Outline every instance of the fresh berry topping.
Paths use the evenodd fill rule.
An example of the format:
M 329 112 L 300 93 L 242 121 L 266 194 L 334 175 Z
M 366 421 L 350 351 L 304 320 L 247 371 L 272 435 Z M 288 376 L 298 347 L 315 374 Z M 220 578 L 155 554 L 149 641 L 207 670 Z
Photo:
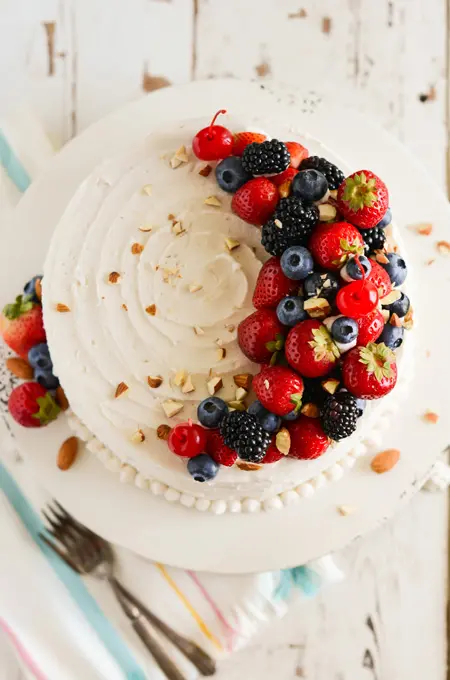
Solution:
M 380 336 L 383 330 L 384 324 L 384 320 L 380 311 L 376 308 L 370 313 L 360 317 L 356 318 L 357 327 L 359 328 L 358 339 L 358 345 L 365 346 L 372 342 L 375 342 Z
M 314 404 L 321 408 L 324 404 L 326 397 L 330 394 L 324 389 L 323 384 L 328 379 L 318 378 L 305 378 L 304 383 L 305 387 L 302 401 L 305 404 Z M 334 375 L 334 369 L 330 376 L 330 380 Z M 339 382 L 338 377 L 334 378 Z
M 225 445 L 225 444 L 219 430 L 210 430 L 207 435 L 207 439 L 206 452 L 220 465 L 230 467 L 237 461 L 237 453 Z
M 220 162 L 217 166 L 215 172 L 217 182 L 221 189 L 230 193 L 234 193 L 244 184 L 252 178 L 250 176 L 243 168 L 241 159 L 236 156 L 229 156 Z
M 281 418 L 264 407 L 259 400 L 255 400 L 248 409 L 248 413 L 254 415 L 264 430 L 270 434 L 276 433 L 281 426 Z
M 340 271 L 340 275 L 347 283 L 355 280 L 360 280 L 365 277 L 370 273 L 372 266 L 371 262 L 366 256 L 361 256 L 359 257 L 353 257 L 349 258 L 344 266 Z
M 314 230 L 309 241 L 308 247 L 312 254 L 316 263 L 325 269 L 338 270 L 342 267 L 351 255 L 363 255 L 364 249 L 364 243 L 360 232 L 353 226 L 346 222 L 337 222 L 329 224 L 319 224 Z
M 371 312 L 378 306 L 379 296 L 376 287 L 366 279 L 362 281 L 354 281 L 341 288 L 336 297 L 336 303 L 341 314 L 354 318 L 358 318 Z
M 281 300 L 278 305 L 276 311 L 277 316 L 280 323 L 286 326 L 292 327 L 301 321 L 305 320 L 308 316 L 306 311 L 304 309 L 304 299 L 299 296 L 288 296 Z
M 53 367 L 52 361 L 49 353 L 49 349 L 47 343 L 41 343 L 31 348 L 28 354 L 28 361 L 33 369 L 39 369 L 47 371 L 51 371 Z
M 278 187 L 286 183 L 291 183 L 296 175 L 298 174 L 298 170 L 297 170 L 292 167 L 288 167 L 285 171 L 276 175 L 271 176 L 271 181 Z
M 283 327 L 279 322 L 275 311 L 270 309 L 259 309 L 243 320 L 238 327 L 238 342 L 241 350 L 247 358 L 256 363 L 265 363 L 269 362 L 273 354 L 278 348 L 277 343 L 281 344 L 279 349 L 282 349 Z
M 202 454 L 197 456 L 190 458 L 187 465 L 187 469 L 189 473 L 195 481 L 202 483 L 209 481 L 215 478 L 219 470 L 219 466 L 213 458 L 206 454 Z
M 276 186 L 268 179 L 264 177 L 258 177 L 247 182 L 237 190 L 232 199 L 232 209 L 240 218 L 249 223 L 255 225 L 262 225 L 267 221 L 274 211 L 277 205 L 279 198 L 279 194 Z
M 303 285 L 306 298 L 315 297 L 322 297 L 329 300 L 333 300 L 335 297 L 339 288 L 339 281 L 338 276 L 330 272 L 314 272 L 306 278 Z
M 369 229 L 376 226 L 385 215 L 389 204 L 389 197 L 386 185 L 373 173 L 367 170 L 363 170 L 355 173 L 346 178 L 339 188 L 337 202 L 338 208 L 342 215 L 353 224 L 362 229 Z
M 275 139 L 259 143 L 253 143 L 247 146 L 242 155 L 242 161 L 245 170 L 252 175 L 256 176 L 281 173 L 290 165 L 290 154 L 285 144 Z
M 285 455 L 279 451 L 274 442 L 271 442 L 268 449 L 266 454 L 260 463 L 267 464 L 278 462 L 280 459 L 285 458 Z
M 252 143 L 263 143 L 266 139 L 266 135 L 261 133 L 249 132 L 239 132 L 234 135 L 233 154 L 235 156 L 242 156 L 243 152 L 248 145 Z
M 245 411 L 233 411 L 226 416 L 223 421 L 221 427 L 221 434 L 226 445 L 230 448 L 237 452 L 240 459 L 250 462 L 259 463 L 265 456 L 271 440 L 271 435 L 264 430 L 257 420 L 255 416 Z
M 371 254 L 378 250 L 383 250 L 385 245 L 386 239 L 386 235 L 383 228 L 377 227 L 370 229 L 362 230 L 362 234 L 364 241 L 365 246 L 364 246 L 366 254 Z
M 296 420 L 300 417 L 301 413 L 301 412 L 295 409 L 293 409 L 293 410 L 284 416 L 282 416 L 282 420 L 285 421 L 292 421 Z
M 35 382 L 28 382 L 15 387 L 11 393 L 9 398 L 8 405 L 9 412 L 15 421 L 24 427 L 32 428 L 45 426 L 56 418 L 61 410 L 52 397 L 43 386 Z
M 298 411 L 301 406 L 301 401 L 304 388 L 302 378 L 289 368 L 284 366 L 272 366 L 262 370 L 253 380 L 253 388 L 258 399 L 267 410 L 280 416 L 284 416 L 290 413 L 293 409 Z
M 391 291 L 392 287 L 391 281 L 389 275 L 385 269 L 376 261 L 372 260 L 372 268 L 370 272 L 367 277 L 367 281 L 369 281 L 374 285 L 377 290 L 379 294 L 380 299 L 382 299 Z
M 385 345 L 393 350 L 396 350 L 402 345 L 404 337 L 404 328 L 394 326 L 388 323 L 384 327 L 383 331 L 379 337 L 379 342 L 384 343 Z
M 204 128 L 197 133 L 193 139 L 192 148 L 195 155 L 201 160 L 207 161 L 214 160 L 219 160 L 230 156 L 233 150 L 233 146 L 234 142 L 232 133 L 226 128 L 215 124 L 217 117 L 221 114 L 226 113 L 226 110 L 220 110 L 214 116 L 211 123 L 208 127 Z
M 314 266 L 314 262 L 310 252 L 303 246 L 296 245 L 288 248 L 281 256 L 281 267 L 284 273 L 289 279 L 296 280 L 304 280 L 308 275 L 312 273 Z
M 34 303 L 40 303 L 40 297 L 36 289 L 36 284 L 41 283 L 43 276 L 39 275 L 34 277 L 24 285 L 24 295 L 31 299 Z
M 405 317 L 408 312 L 410 308 L 410 301 L 407 295 L 402 292 L 401 291 L 399 299 L 388 305 L 383 305 L 383 309 L 388 309 L 391 314 L 396 314 L 400 318 Z
M 394 387 L 397 380 L 397 370 L 395 356 L 392 350 L 383 344 L 375 344 L 371 343 L 366 347 L 356 347 L 346 354 L 343 361 L 342 374 L 345 387 L 355 396 L 367 400 L 371 400 L 386 396 Z
M 323 406 L 321 414 L 322 418 L 322 424 L 325 434 L 333 440 L 338 441 L 350 436 L 356 430 L 358 414 L 358 408 L 356 398 L 348 392 L 340 392 L 336 394 L 328 396 Z
M 197 416 L 200 424 L 207 428 L 218 428 L 223 418 L 228 412 L 228 405 L 221 399 L 215 396 L 204 399 L 198 406 L 197 411 Z
M 329 190 L 327 181 L 324 175 L 316 169 L 309 169 L 305 170 L 301 170 L 295 177 L 292 183 L 292 194 L 307 203 L 312 203 L 319 202 L 327 196 Z
M 290 155 L 290 167 L 295 169 L 299 167 L 303 160 L 307 158 L 309 154 L 308 149 L 297 142 L 287 142 L 285 143 Z
M 58 378 L 53 374 L 51 370 L 35 369 L 34 374 L 34 379 L 47 390 L 56 390 L 60 383 Z
M 376 226 L 382 229 L 384 229 L 391 224 L 392 220 L 392 213 L 390 208 L 389 207 L 384 216 Z
M 6 305 L 0 318 L 0 331 L 5 343 L 17 354 L 23 359 L 27 359 L 29 350 L 34 346 L 46 342 L 46 336 L 43 324 L 42 311 L 42 307 L 34 303 L 26 297 L 22 296 L 18 296 L 14 303 Z
M 386 253 L 386 257 L 389 262 L 381 265 L 385 270 L 388 274 L 391 281 L 393 285 L 398 286 L 403 284 L 407 276 L 407 267 L 405 261 L 399 254 L 391 252 L 392 253 Z
M 322 173 L 326 179 L 330 190 L 336 190 L 344 180 L 345 177 L 342 171 L 334 165 L 325 159 L 317 156 L 312 156 L 302 161 L 300 167 L 301 170 L 314 169 Z
M 326 327 L 318 320 L 307 320 L 300 323 L 288 332 L 285 347 L 285 353 L 288 363 L 303 376 L 312 378 L 323 376 L 331 371 L 340 355 L 339 351 Z
M 287 425 L 291 439 L 291 445 L 289 453 L 289 457 L 300 459 L 314 459 L 322 455 L 328 448 L 330 443 L 329 439 L 324 432 L 319 419 L 301 415 L 297 420 Z
M 307 206 L 299 199 L 295 197 L 281 198 L 273 217 L 263 226 L 262 233 L 262 244 L 266 251 L 273 255 L 281 256 L 284 251 L 291 246 L 296 245 L 306 245 L 311 234 L 318 222 L 319 214 L 316 206 Z
M 258 276 L 252 301 L 253 305 L 256 309 L 265 308 L 275 308 L 280 301 L 286 296 L 294 292 L 299 286 L 284 274 L 282 270 L 279 258 L 271 257 L 262 267 Z
M 170 450 L 178 456 L 191 458 L 197 456 L 206 449 L 207 433 L 205 429 L 192 421 L 179 424 L 172 428 L 169 435 L 168 444 Z
M 356 341 L 358 334 L 358 325 L 356 321 L 350 317 L 340 316 L 333 321 L 331 328 L 331 334 L 334 340 L 337 342 L 345 345 Z

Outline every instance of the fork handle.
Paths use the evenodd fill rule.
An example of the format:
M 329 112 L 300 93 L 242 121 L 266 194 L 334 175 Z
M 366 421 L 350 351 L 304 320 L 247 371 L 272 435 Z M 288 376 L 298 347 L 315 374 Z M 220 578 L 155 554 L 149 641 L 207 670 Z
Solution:
M 147 622 L 141 616 L 139 618 L 132 620 L 132 625 L 135 631 L 151 654 L 157 664 L 168 680 L 186 680 L 185 676 L 182 674 L 160 645 L 152 635 Z

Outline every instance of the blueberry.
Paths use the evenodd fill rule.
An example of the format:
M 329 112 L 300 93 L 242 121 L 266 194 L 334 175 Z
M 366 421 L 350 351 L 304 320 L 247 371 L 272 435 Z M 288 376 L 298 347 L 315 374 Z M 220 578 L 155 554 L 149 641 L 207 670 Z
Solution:
M 277 432 L 281 425 L 281 418 L 275 414 L 274 414 L 269 411 L 262 405 L 260 401 L 255 400 L 248 409 L 248 413 L 255 416 L 262 427 L 265 431 L 271 434 Z
M 55 390 L 59 385 L 59 379 L 53 375 L 52 371 L 46 371 L 42 369 L 38 368 L 34 370 L 34 379 L 47 390 Z
M 211 428 L 218 428 L 223 418 L 228 412 L 228 406 L 223 400 L 217 397 L 208 397 L 201 402 L 198 406 L 197 413 L 198 420 L 204 427 Z
M 328 183 L 324 175 L 320 172 L 314 169 L 309 169 L 298 172 L 293 179 L 291 189 L 293 195 L 309 203 L 313 203 L 319 201 L 325 197 L 328 192 Z
M 392 213 L 390 208 L 389 207 L 381 221 L 376 225 L 376 227 L 384 229 L 385 228 L 392 222 Z
M 276 311 L 277 317 L 281 324 L 288 326 L 293 326 L 307 318 L 307 314 L 304 310 L 304 301 L 302 297 L 296 296 L 288 296 L 281 300 L 278 305 Z
M 402 292 L 400 298 L 394 302 L 389 305 L 383 305 L 383 308 L 388 309 L 391 314 L 396 314 L 399 318 L 403 318 L 408 313 L 410 306 L 410 301 L 407 295 Z
M 284 274 L 289 278 L 295 280 L 302 280 L 312 273 L 314 264 L 311 253 L 304 246 L 292 246 L 285 250 L 281 257 L 281 267 Z
M 361 269 L 357 262 L 356 258 L 350 258 L 347 262 L 341 271 L 341 275 L 344 280 L 351 281 L 357 280 L 361 280 L 363 276 Z M 359 262 L 363 269 L 366 275 L 370 273 L 372 266 L 370 260 L 364 256 L 359 256 Z
M 353 319 L 349 317 L 341 316 L 334 321 L 331 327 L 331 333 L 335 341 L 344 344 L 352 343 L 357 337 L 359 328 L 357 322 Z
M 189 459 L 187 466 L 188 471 L 195 481 L 200 482 L 205 482 L 214 479 L 218 472 L 220 467 L 208 454 L 202 454 Z
M 394 350 L 399 348 L 403 344 L 404 331 L 404 327 L 397 327 L 390 324 L 386 324 L 382 333 L 377 342 L 380 343 L 384 343 L 388 347 Z
M 39 302 L 39 299 L 36 294 L 36 285 L 37 281 L 42 281 L 42 275 L 37 275 L 25 284 L 24 289 L 24 294 L 29 297 L 35 302 Z
M 386 253 L 386 258 L 390 261 L 387 263 L 382 265 L 389 275 L 391 281 L 394 285 L 399 286 L 404 282 L 407 276 L 407 267 L 405 261 L 399 254 L 391 252 L 392 253 Z
M 52 372 L 53 366 L 48 347 L 47 343 L 41 343 L 36 345 L 29 350 L 28 356 L 28 360 L 31 366 L 36 370 L 38 369 L 47 372 Z
M 251 176 L 244 170 L 241 159 L 240 157 L 230 156 L 221 161 L 216 168 L 216 178 L 217 182 L 222 189 L 227 192 L 232 193 L 236 192 L 241 186 L 251 179 Z
M 304 282 L 304 292 L 306 297 L 323 297 L 329 300 L 335 297 L 339 288 L 339 279 L 334 273 L 324 273 L 314 272 L 307 277 Z
M 282 416 L 282 420 L 287 421 L 293 421 L 297 420 L 300 417 L 301 413 L 299 409 L 298 411 L 294 409 L 291 412 L 284 416 Z

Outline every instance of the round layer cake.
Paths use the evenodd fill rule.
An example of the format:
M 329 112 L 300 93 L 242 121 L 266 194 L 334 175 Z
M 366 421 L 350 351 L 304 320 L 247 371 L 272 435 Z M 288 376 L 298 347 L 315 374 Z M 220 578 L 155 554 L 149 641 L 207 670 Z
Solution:
M 242 376 L 255 376 L 261 368 L 247 359 L 236 340 L 239 324 L 254 311 L 252 297 L 262 264 L 270 257 L 261 244 L 261 229 L 243 221 L 231 209 L 232 196 L 218 187 L 213 164 L 198 160 L 191 150 L 192 139 L 206 120 L 188 120 L 151 134 L 126 156 L 105 161 L 82 183 L 55 231 L 44 269 L 43 298 L 45 328 L 54 368 L 70 402 L 69 422 L 79 437 L 87 441 L 88 448 L 125 481 L 134 481 L 138 486 L 200 510 L 211 508 L 216 512 L 278 508 L 296 495 L 308 496 L 325 483 L 339 479 L 387 423 L 400 398 L 407 375 L 410 379 L 411 335 L 397 355 L 398 384 L 387 397 L 369 403 L 353 435 L 330 446 L 324 455 L 311 461 L 285 457 L 274 463 L 258 465 L 239 460 L 231 467 L 222 466 L 214 480 L 200 484 L 188 474 L 186 460 L 170 452 L 165 435 L 175 424 L 197 419 L 198 404 L 213 393 L 235 408 L 238 402 L 249 404 L 255 395 L 236 394 Z M 257 128 L 278 139 L 293 139 L 308 148 L 310 155 L 321 156 L 349 171 L 332 152 L 303 132 L 277 124 L 277 120 L 257 121 Z M 255 129 L 251 122 L 227 118 L 225 125 L 232 130 Z

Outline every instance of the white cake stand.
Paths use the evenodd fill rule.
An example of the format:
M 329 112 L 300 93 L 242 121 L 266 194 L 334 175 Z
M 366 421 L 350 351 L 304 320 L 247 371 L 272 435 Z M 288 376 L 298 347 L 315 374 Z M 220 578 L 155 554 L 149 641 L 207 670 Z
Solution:
M 210 114 L 225 105 L 232 112 L 259 111 L 266 117 L 282 108 L 291 120 L 337 152 L 355 169 L 367 167 L 380 174 L 389 186 L 396 221 L 400 226 L 427 221 L 434 225 L 433 236 L 422 237 L 404 228 L 402 235 L 415 281 L 414 308 L 420 322 L 414 332 L 416 349 L 415 372 L 407 400 L 385 434 L 382 448 L 399 448 L 402 454 L 399 464 L 387 474 L 375 475 L 364 458 L 338 482 L 333 483 L 292 507 L 267 513 L 215 516 L 173 505 L 131 486 L 120 484 L 116 474 L 107 472 L 94 456 L 85 453 L 70 471 L 62 474 L 54 464 L 58 447 L 70 433 L 62 417 L 51 427 L 36 432 L 14 427 L 18 444 L 30 466 L 30 470 L 71 513 L 99 534 L 146 557 L 179 567 L 228 573 L 260 571 L 294 566 L 338 549 L 387 520 L 402 503 L 421 487 L 435 460 L 448 443 L 446 427 L 450 414 L 447 386 L 450 382 L 450 363 L 446 355 L 450 333 L 448 260 L 436 251 L 435 241 L 449 239 L 450 210 L 446 199 L 409 152 L 385 132 L 356 113 L 326 104 L 310 116 L 314 102 L 304 102 L 303 96 L 239 81 L 214 81 L 161 90 L 121 110 L 89 128 L 65 148 L 27 192 L 16 211 L 16 224 L 4 234 L 0 254 L 0 279 L 1 303 L 14 296 L 28 277 L 40 272 L 51 234 L 66 205 L 82 179 L 105 157 L 124 151 L 162 121 L 179 118 L 182 111 L 185 117 L 205 116 L 205 123 Z M 429 408 L 440 413 L 438 425 L 427 425 L 420 416 Z M 337 506 L 350 505 L 355 511 L 347 516 L 340 516 Z M 432 266 L 425 264 L 431 258 L 437 258 Z

